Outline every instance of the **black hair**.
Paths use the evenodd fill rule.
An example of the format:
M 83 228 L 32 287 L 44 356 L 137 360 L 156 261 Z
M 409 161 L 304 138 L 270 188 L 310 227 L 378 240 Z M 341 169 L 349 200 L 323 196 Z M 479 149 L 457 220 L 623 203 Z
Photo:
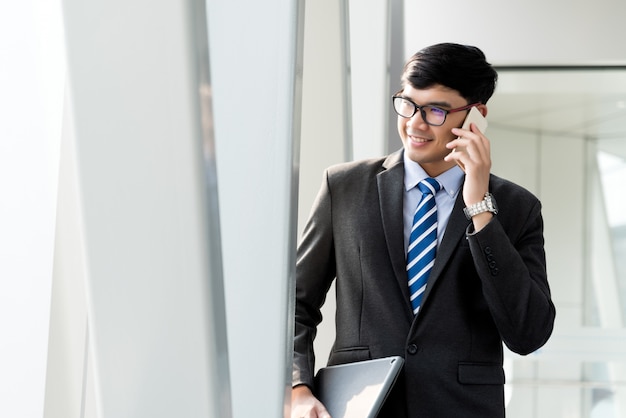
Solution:
M 484 53 L 477 47 L 452 43 L 441 43 L 424 48 L 416 53 L 406 62 L 401 79 L 401 84 L 403 88 L 408 84 L 417 89 L 426 89 L 438 84 L 455 90 L 470 103 L 480 102 L 485 105 L 495 90 L 498 76 L 496 71 L 486 60 Z

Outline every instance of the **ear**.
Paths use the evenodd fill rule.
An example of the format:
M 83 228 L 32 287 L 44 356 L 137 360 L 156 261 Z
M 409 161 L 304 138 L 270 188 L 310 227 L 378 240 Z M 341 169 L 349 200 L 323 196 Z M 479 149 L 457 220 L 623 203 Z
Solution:
M 480 105 L 476 106 L 477 108 L 481 113 L 483 117 L 486 117 L 488 112 L 488 109 L 486 105 L 484 104 L 478 104 Z

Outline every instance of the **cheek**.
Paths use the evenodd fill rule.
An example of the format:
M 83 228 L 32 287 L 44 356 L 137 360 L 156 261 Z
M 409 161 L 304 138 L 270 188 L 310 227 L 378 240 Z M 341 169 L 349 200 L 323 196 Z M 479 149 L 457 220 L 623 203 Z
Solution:
M 446 129 L 441 129 L 437 131 L 436 135 L 440 142 L 447 143 L 457 138 L 456 137 L 456 136 L 452 133 L 450 128 L 444 128 Z

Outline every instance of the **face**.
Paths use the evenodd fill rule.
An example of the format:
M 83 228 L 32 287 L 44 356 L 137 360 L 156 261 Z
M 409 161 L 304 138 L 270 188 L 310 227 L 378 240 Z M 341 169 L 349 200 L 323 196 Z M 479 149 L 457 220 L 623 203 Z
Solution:
M 451 151 L 444 146 L 457 137 L 451 133 L 451 129 L 461 127 L 469 109 L 447 114 L 445 121 L 442 126 L 432 126 L 425 123 L 419 110 L 410 119 L 398 116 L 397 123 L 398 131 L 404 146 L 405 151 L 410 159 L 416 162 L 431 176 L 436 176 L 453 167 L 455 163 L 442 160 Z M 418 105 L 432 105 L 446 110 L 464 106 L 469 103 L 457 91 L 441 85 L 436 85 L 426 89 L 416 89 L 408 85 L 398 94 L 411 100 Z

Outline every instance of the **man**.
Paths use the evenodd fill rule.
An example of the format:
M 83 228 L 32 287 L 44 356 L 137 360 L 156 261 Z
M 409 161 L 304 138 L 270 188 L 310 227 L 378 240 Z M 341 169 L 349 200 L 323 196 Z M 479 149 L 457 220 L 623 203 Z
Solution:
M 504 382 L 502 341 L 514 352 L 525 355 L 543 346 L 551 334 L 555 316 L 546 273 L 541 205 L 537 198 L 521 187 L 491 174 L 490 142 L 473 123 L 469 129 L 460 129 L 472 106 L 487 116 L 487 102 L 495 89 L 497 74 L 478 48 L 448 43 L 427 47 L 411 57 L 404 67 L 400 91 L 392 98 L 403 148 L 384 158 L 343 164 L 326 169 L 324 180 L 298 249 L 296 276 L 296 319 L 293 372 L 292 417 L 325 418 L 330 416 L 314 395 L 314 362 L 313 343 L 323 303 L 331 282 L 336 279 L 337 304 L 336 338 L 327 364 L 331 365 L 396 355 L 405 358 L 404 369 L 379 416 L 395 418 L 440 417 L 504 417 Z M 414 273 L 413 248 L 422 245 L 412 233 L 415 213 L 424 193 L 424 201 L 434 202 L 427 218 L 434 241 L 419 256 L 435 256 L 434 263 L 428 261 Z M 426 192 L 422 192 L 424 178 L 428 183 Z

